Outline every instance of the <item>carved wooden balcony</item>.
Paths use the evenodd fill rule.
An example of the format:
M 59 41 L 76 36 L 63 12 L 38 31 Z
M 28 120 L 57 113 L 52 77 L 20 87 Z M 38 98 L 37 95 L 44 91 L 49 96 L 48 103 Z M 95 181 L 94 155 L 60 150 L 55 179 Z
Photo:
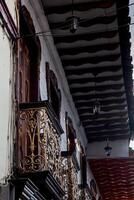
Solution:
M 62 159 L 60 151 L 60 135 L 63 132 L 58 120 L 51 107 L 47 101 L 43 102 L 35 103 L 28 103 L 20 104 L 19 118 L 18 129 L 18 170 L 21 175 L 30 177 L 32 180 L 34 176 L 37 182 L 38 177 L 42 178 L 42 174 L 47 177 L 45 181 L 49 183 L 53 184 L 53 187 L 57 187 L 55 190 L 59 191 L 60 195 L 55 199 L 60 199 L 63 195 L 63 191 L 61 191 L 60 187 L 64 188 L 64 179 L 61 165 L 62 163 Z
M 64 200 L 79 200 L 79 196 L 80 196 L 81 189 L 79 189 L 78 183 L 78 179 L 77 175 L 79 168 L 77 161 L 76 155 L 74 151 L 71 155 L 69 151 L 62 151 L 63 160 L 64 166 L 64 170 L 65 184 L 66 182 L 65 186 L 65 190 L 66 194 L 64 197 Z

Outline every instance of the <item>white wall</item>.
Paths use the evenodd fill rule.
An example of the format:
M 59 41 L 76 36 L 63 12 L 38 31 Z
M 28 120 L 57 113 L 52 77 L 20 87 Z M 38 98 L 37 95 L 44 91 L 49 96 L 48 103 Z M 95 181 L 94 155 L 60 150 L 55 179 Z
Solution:
M 33 20 L 36 32 L 47 32 L 47 36 L 43 35 L 39 36 L 40 41 L 41 45 L 41 53 L 40 74 L 40 83 L 41 99 L 46 101 L 47 97 L 46 76 L 46 71 L 45 66 L 46 68 L 45 62 L 49 62 L 50 67 L 54 72 L 57 78 L 58 82 L 59 89 L 61 90 L 61 96 L 62 100 L 61 109 L 61 125 L 64 131 L 66 132 L 65 125 L 65 112 L 67 111 L 73 122 L 74 127 L 76 131 L 76 133 L 78 137 L 84 146 L 86 145 L 87 141 L 85 136 L 84 129 L 80 126 L 78 115 L 76 110 L 71 96 L 69 90 L 67 82 L 61 62 L 54 44 L 51 35 L 46 17 L 45 17 L 43 9 L 40 4 L 38 0 L 35 5 L 35 0 L 30 0 L 28 1 L 22 0 L 22 5 L 25 5 L 30 13 L 31 16 Z M 61 148 L 62 150 L 66 150 L 66 135 L 62 133 L 62 144 Z
M 51 32 L 49 30 L 49 26 L 43 10 L 40 5 L 38 0 L 35 5 L 35 0 L 30 0 L 28 1 L 22 0 L 22 5 L 25 5 L 30 13 L 31 17 L 32 17 L 36 32 L 47 32 L 47 36 L 43 35 L 39 36 L 40 41 L 41 45 L 41 53 L 40 74 L 40 83 L 41 99 L 43 100 L 47 100 L 47 96 L 46 75 L 46 67 L 45 62 L 49 62 L 50 69 L 52 69 L 57 77 L 59 89 L 61 90 L 61 94 L 62 98 L 60 122 L 64 132 L 61 137 L 62 138 L 61 149 L 61 150 L 65 151 L 66 149 L 66 137 L 65 116 L 65 112 L 67 111 L 73 122 L 74 127 L 76 131 L 77 137 L 84 147 L 85 145 L 86 147 L 87 141 L 83 127 L 81 127 L 77 111 L 76 110 L 71 96 L 70 93 L 67 82 L 61 62 L 51 36 Z M 92 173 L 88 166 L 88 181 L 90 184 L 90 181 L 93 177 Z M 78 173 L 78 180 L 80 183 L 80 173 Z M 79 157 L 79 152 L 77 152 L 77 157 Z
M 16 9 L 15 9 L 17 5 L 16 1 L 17 2 L 16 0 L 5 0 L 6 3 L 10 13 L 13 19 L 15 24 L 17 24 L 16 15 Z
M 11 140 L 9 126 L 10 126 L 11 102 L 11 81 L 12 61 L 12 57 L 10 53 L 10 49 L 11 47 L 8 39 L 5 33 L 0 26 L 0 50 L 1 48 L 0 55 L 0 183 L 3 182 L 4 182 L 5 178 L 3 177 L 7 177 L 9 173 L 10 169 L 9 160 L 11 161 L 10 154 L 10 138 Z
M 115 141 L 110 141 L 108 145 L 112 147 L 111 156 L 109 157 L 113 158 L 122 157 L 127 157 L 129 156 L 128 147 L 129 143 L 128 140 L 117 140 Z M 87 152 L 86 153 L 88 158 L 105 158 L 107 157 L 105 153 L 104 148 L 106 146 L 106 142 L 102 141 L 104 142 L 97 142 L 89 143 L 87 150 Z
M 3 30 L 0 23 L 0 77 L 0 82 L 1 80 L 0 89 L 0 184 L 7 184 L 7 181 L 10 177 L 12 173 L 13 165 L 14 140 L 16 132 L 15 119 L 15 103 L 16 105 L 15 98 L 15 76 L 16 78 L 15 71 L 15 60 L 13 54 L 14 44 L 7 32 L 6 29 Z M 14 23 L 17 25 L 16 11 L 15 6 L 16 8 L 16 0 L 5 0 L 6 3 L 12 18 L 13 18 Z

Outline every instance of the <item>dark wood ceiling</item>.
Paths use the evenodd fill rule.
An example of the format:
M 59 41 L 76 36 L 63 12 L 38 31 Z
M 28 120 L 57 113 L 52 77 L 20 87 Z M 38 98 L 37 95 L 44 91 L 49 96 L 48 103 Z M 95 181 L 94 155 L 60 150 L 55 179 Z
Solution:
M 130 36 L 128 23 L 130 22 L 128 15 L 128 0 L 74 0 L 73 11 L 75 16 L 79 17 L 79 23 L 78 30 L 74 33 L 70 33 L 70 26 L 67 20 L 72 14 L 72 0 L 57 0 L 53 1 L 49 0 L 42 0 L 44 11 L 47 16 L 48 20 L 54 39 L 55 44 L 62 62 L 63 66 L 74 102 L 78 112 L 81 122 L 85 129 L 86 135 L 89 142 L 104 140 L 108 138 L 111 140 L 115 140 L 121 138 L 129 138 L 130 132 L 128 113 L 128 109 L 131 110 L 130 104 L 132 93 L 132 70 L 130 54 L 130 45 L 129 40 Z M 100 103 L 102 109 L 98 115 L 93 115 L 93 106 L 97 98 Z

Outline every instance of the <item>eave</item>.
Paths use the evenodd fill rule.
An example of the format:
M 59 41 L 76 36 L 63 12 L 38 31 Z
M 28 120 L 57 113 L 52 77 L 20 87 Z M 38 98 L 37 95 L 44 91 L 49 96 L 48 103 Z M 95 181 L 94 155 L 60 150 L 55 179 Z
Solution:
M 130 139 L 130 132 L 133 128 L 132 123 L 132 69 L 130 53 L 130 45 L 129 38 L 130 40 L 129 25 L 130 19 L 128 16 L 129 9 L 128 8 L 128 0 L 123 1 L 119 0 L 97 1 L 80 1 L 74 2 L 74 12 L 81 21 L 77 31 L 73 35 L 69 30 L 69 25 L 66 19 L 71 16 L 72 6 L 70 1 L 62 1 L 58 0 L 54 2 L 50 1 L 46 3 L 42 0 L 44 11 L 47 17 L 54 40 L 56 46 L 69 84 L 71 94 L 80 118 L 81 123 L 85 129 L 85 131 L 88 142 L 98 141 L 102 141 L 108 138 L 111 140 L 124 139 Z M 97 116 L 93 116 L 93 105 L 96 99 L 100 100 L 101 108 L 101 113 Z

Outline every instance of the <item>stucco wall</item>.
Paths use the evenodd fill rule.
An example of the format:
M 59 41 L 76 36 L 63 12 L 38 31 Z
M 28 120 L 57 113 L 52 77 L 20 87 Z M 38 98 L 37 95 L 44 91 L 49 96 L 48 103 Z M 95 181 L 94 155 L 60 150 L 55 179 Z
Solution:
M 15 66 L 14 51 L 14 43 L 8 34 L 8 33 L 5 27 L 4 26 L 4 30 L 2 24 L 3 23 L 1 20 L 0 29 L 0 50 L 1 48 L 0 55 L 0 78 L 1 82 L 0 87 L 0 95 L 1 93 L 0 102 L 0 160 L 0 184 L 2 183 L 7 184 L 8 177 L 10 180 L 10 177 L 12 173 L 13 165 L 14 139 L 16 134 L 15 119 L 15 70 L 16 64 Z M 17 25 L 16 4 L 16 0 L 5 0 L 11 16 L 15 24 Z M 3 11 L 3 16 L 7 21 L 7 16 L 6 16 Z
M 66 138 L 65 117 L 65 112 L 67 111 L 73 122 L 74 127 L 76 131 L 77 137 L 81 142 L 82 146 L 86 146 L 87 142 L 84 131 L 83 127 L 81 127 L 77 111 L 76 110 L 71 96 L 70 93 L 65 75 L 63 69 L 61 62 L 51 36 L 51 32 L 49 32 L 49 28 L 48 23 L 43 10 L 40 6 L 39 2 L 37 2 L 35 7 L 34 0 L 32 0 L 26 1 L 22 0 L 22 5 L 25 5 L 30 13 L 31 17 L 32 17 L 36 32 L 36 33 L 41 32 L 47 32 L 47 37 L 44 33 L 39 37 L 41 45 L 41 53 L 40 74 L 40 83 L 41 99 L 43 100 L 47 100 L 46 69 L 46 62 L 49 62 L 50 70 L 51 68 L 54 72 L 57 78 L 58 82 L 58 86 L 61 91 L 61 96 L 62 100 L 61 105 L 60 122 L 62 127 L 64 131 L 64 134 L 62 134 L 61 150 L 64 151 L 66 150 L 66 143 L 67 145 Z M 89 183 L 91 182 L 90 181 L 93 177 L 92 172 L 87 168 L 88 169 L 87 178 Z M 80 171 L 78 174 L 78 181 L 80 184 Z M 77 152 L 78 159 L 80 155 L 78 151 Z
M 16 10 L 17 3 L 16 2 L 18 1 L 14 0 L 5 0 L 6 3 L 10 13 L 13 19 L 15 24 L 17 25 L 17 13 L 16 15 L 17 8 Z
M 36 3 L 36 7 L 33 0 L 26 1 L 22 0 L 22 6 L 23 4 L 26 6 L 30 13 L 35 27 L 36 32 L 47 32 L 48 37 L 47 35 L 43 34 L 39 37 L 41 45 L 41 53 L 40 74 L 40 83 L 41 99 L 46 101 L 47 97 L 46 76 L 46 62 L 49 62 L 50 67 L 54 72 L 57 78 L 58 82 L 58 86 L 61 91 L 61 96 L 62 100 L 61 105 L 61 115 L 60 119 L 61 125 L 64 131 L 66 132 L 65 125 L 65 112 L 67 111 L 73 122 L 74 127 L 77 135 L 80 139 L 84 147 L 86 144 L 86 138 L 84 133 L 84 129 L 80 126 L 78 115 L 72 100 L 72 98 L 70 94 L 67 82 L 60 60 L 54 45 L 53 40 L 49 31 L 49 28 L 46 17 L 45 17 L 43 9 L 40 6 L 39 2 Z M 66 137 L 64 133 L 62 136 L 62 146 L 62 150 L 65 150 L 66 146 L 65 147 L 66 141 Z
M 129 143 L 127 139 L 125 141 L 125 139 L 123 140 L 109 141 L 109 146 L 113 147 L 112 148 L 111 154 L 110 156 L 111 158 L 124 157 L 128 157 L 129 155 L 128 146 L 129 146 L 128 142 Z M 104 147 L 106 147 L 107 143 L 106 141 L 102 142 L 97 142 L 91 143 L 88 145 L 87 152 L 87 157 L 90 158 L 105 158 L 107 157 L 104 150 Z
M 0 82 L 1 80 L 0 89 L 0 137 L 0 183 L 5 182 L 5 178 L 9 175 L 11 171 L 12 159 L 13 154 L 11 152 L 11 148 L 13 140 L 11 138 L 13 137 L 12 132 L 13 134 L 13 129 L 11 128 L 12 114 L 12 100 L 11 95 L 13 78 L 12 77 L 12 73 L 13 67 L 12 69 L 13 64 L 12 55 L 12 46 L 4 30 L 3 30 L 0 25 L 0 49 L 1 47 L 0 56 Z

